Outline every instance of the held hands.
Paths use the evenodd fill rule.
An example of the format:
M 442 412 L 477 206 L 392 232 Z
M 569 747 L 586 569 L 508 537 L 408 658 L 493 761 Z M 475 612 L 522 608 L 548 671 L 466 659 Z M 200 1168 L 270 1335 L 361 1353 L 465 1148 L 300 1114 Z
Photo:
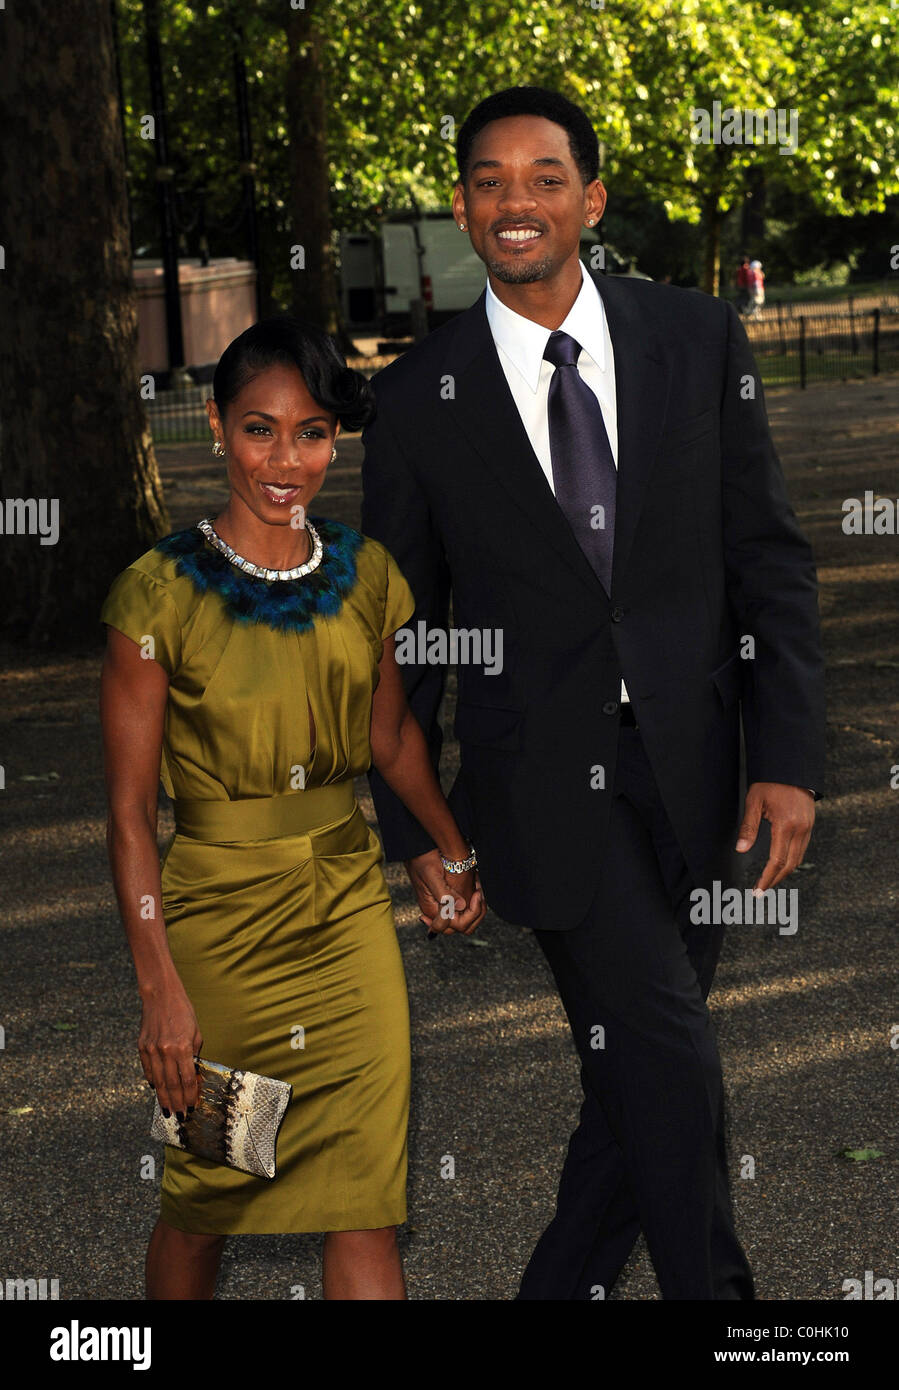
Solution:
M 199 1097 L 199 1088 L 194 1057 L 201 1053 L 203 1040 L 194 1010 L 180 982 L 177 986 L 143 997 L 143 1013 L 138 1048 L 145 1077 L 149 1085 L 154 1089 L 161 1108 L 182 1117 L 195 1108 Z
M 775 886 L 795 870 L 802 861 L 810 839 L 815 818 L 815 801 L 811 792 L 800 786 L 770 782 L 755 782 L 748 788 L 736 851 L 746 853 L 755 842 L 762 816 L 771 823 L 770 856 L 754 889 L 760 892 Z
M 449 874 L 443 868 L 439 851 L 435 849 L 404 862 L 420 907 L 420 920 L 429 927 L 431 933 L 447 933 L 472 934 L 486 914 L 486 907 L 478 875 L 474 869 L 460 874 Z

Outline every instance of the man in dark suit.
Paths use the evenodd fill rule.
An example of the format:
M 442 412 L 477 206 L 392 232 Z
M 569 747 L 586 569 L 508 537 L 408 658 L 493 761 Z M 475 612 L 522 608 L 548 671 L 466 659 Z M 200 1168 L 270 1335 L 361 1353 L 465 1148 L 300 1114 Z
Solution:
M 665 1299 L 752 1299 L 753 1276 L 734 1230 L 728 1180 L 721 1067 L 706 1002 L 722 940 L 721 911 L 703 921 L 691 895 L 733 881 L 733 851 L 751 848 L 763 817 L 771 823 L 771 851 L 756 888 L 775 888 L 800 864 L 810 837 L 823 764 L 823 671 L 813 559 L 790 506 L 769 432 L 757 367 L 733 307 L 715 298 L 637 279 L 591 277 L 578 259 L 581 228 L 598 225 L 605 203 L 595 134 L 584 112 L 554 92 L 520 87 L 482 101 L 459 131 L 454 216 L 488 269 L 488 286 L 478 302 L 375 377 L 379 416 L 365 432 L 363 531 L 385 542 L 411 584 L 418 606 L 410 628 L 447 629 L 450 593 L 457 629 L 502 635 L 502 662 L 459 665 L 456 722 L 462 767 L 449 799 L 473 845 L 487 902 L 502 918 L 532 927 L 554 974 L 580 1056 L 584 1101 L 561 1176 L 556 1214 L 530 1257 L 519 1299 L 605 1298 L 642 1228 Z M 442 929 L 438 903 L 452 881 L 430 839 L 376 776 L 371 783 L 388 859 L 406 860 L 425 920 Z M 404 667 L 410 703 L 439 762 L 444 668 L 424 661 Z M 741 815 L 741 708 L 748 784 Z

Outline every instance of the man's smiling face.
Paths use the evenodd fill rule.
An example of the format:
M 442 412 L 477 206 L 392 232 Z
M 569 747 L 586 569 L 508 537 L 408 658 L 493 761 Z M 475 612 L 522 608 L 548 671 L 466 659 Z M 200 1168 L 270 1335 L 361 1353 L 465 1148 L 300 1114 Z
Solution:
M 507 284 L 524 284 L 552 277 L 578 254 L 581 230 L 588 220 L 599 221 L 606 195 L 598 179 L 585 186 L 572 154 L 567 131 L 560 125 L 541 116 L 514 116 L 493 120 L 475 136 L 465 183 L 456 185 L 453 208 L 457 221 L 468 224 L 472 246 L 493 277 Z

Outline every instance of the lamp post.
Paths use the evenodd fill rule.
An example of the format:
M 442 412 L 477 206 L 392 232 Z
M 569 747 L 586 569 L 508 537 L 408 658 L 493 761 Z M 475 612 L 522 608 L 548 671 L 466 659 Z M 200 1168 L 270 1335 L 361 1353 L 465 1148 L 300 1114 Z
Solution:
M 129 239 L 132 258 L 134 253 L 134 225 L 128 152 L 125 124 L 125 106 L 123 88 L 116 0 L 110 0 L 111 27 L 118 102 L 118 110 L 125 176 L 128 217 L 129 223 Z
M 147 45 L 148 68 L 154 129 L 154 142 L 156 158 L 156 182 L 162 256 L 167 343 L 170 386 L 188 386 L 193 383 L 185 369 L 178 268 L 178 251 L 173 188 L 174 169 L 168 163 L 162 64 L 159 36 L 158 0 L 143 0 Z
M 227 13 L 231 31 L 233 67 L 234 73 L 242 196 L 246 233 L 247 256 L 256 271 L 255 292 L 257 319 L 262 317 L 258 233 L 255 193 L 255 178 L 256 166 L 253 160 L 252 142 L 244 54 L 244 37 L 242 29 L 234 13 L 233 6 L 229 5 Z

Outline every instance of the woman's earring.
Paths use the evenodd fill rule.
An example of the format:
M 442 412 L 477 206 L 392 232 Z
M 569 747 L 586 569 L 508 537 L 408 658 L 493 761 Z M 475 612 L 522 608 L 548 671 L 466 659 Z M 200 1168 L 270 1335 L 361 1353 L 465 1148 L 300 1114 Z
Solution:
M 333 464 L 337 457 L 337 452 L 336 447 L 333 447 L 329 463 Z
M 212 448 L 212 452 L 215 456 L 220 457 L 224 456 L 225 452 L 225 447 L 222 441 L 216 439 L 213 444 Z

